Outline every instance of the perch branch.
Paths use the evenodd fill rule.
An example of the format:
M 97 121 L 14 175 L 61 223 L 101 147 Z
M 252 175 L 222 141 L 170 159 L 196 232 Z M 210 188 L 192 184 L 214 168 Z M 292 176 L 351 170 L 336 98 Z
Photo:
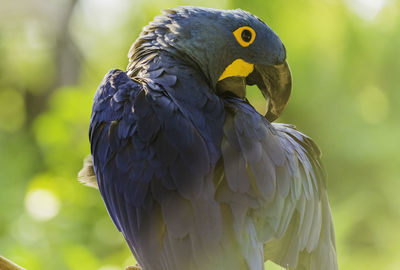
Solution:
M 0 269 L 3 270 L 25 270 L 25 269 L 17 265 L 5 258 L 1 256 L 0 257 Z
M 7 259 L 1 256 L 0 257 L 0 270 L 25 270 L 25 269 L 19 266 Z M 140 270 L 142 269 L 138 266 L 130 266 L 125 269 L 127 270 Z

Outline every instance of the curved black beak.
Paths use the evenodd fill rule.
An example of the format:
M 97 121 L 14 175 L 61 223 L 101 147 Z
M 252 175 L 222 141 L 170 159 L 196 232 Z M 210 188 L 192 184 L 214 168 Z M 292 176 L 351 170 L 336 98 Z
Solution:
M 246 84 L 251 85 L 256 84 L 261 91 L 264 97 L 268 102 L 267 112 L 265 116 L 268 121 L 272 122 L 276 120 L 282 113 L 285 107 L 288 102 L 290 96 L 292 84 L 291 72 L 287 61 L 285 61 L 281 64 L 275 65 L 255 65 L 254 70 L 246 79 Z

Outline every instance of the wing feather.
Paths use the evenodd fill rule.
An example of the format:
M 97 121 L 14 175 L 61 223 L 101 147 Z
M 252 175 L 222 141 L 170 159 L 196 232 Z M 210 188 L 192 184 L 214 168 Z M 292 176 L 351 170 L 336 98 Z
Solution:
M 214 141 L 205 135 L 208 131 L 216 137 L 216 130 L 201 131 L 198 127 L 204 125 L 204 119 L 200 119 L 196 122 L 184 113 L 185 108 L 176 104 L 176 99 L 161 89 L 178 83 L 175 76 L 157 70 L 158 84 L 144 85 L 129 78 L 126 73 L 119 70 L 112 70 L 105 77 L 95 95 L 89 135 L 91 143 L 94 168 L 99 188 L 108 211 L 117 228 L 122 232 L 138 262 L 145 269 L 158 269 L 173 270 L 183 266 L 187 269 L 199 270 L 205 268 L 205 263 L 215 266 L 222 264 L 222 215 L 219 204 L 214 200 L 215 190 L 213 183 L 212 163 L 217 161 Z M 197 93 L 199 97 L 194 105 L 209 106 L 208 110 L 213 111 L 219 109 L 216 104 Z
M 257 113 L 251 105 L 237 98 L 229 97 L 224 100 L 227 112 L 224 130 L 224 137 L 222 143 L 225 174 L 222 183 L 218 188 L 217 194 L 225 194 L 224 201 L 237 197 L 238 189 L 231 182 L 237 183 L 240 175 L 248 174 L 241 179 L 250 179 L 251 186 L 246 195 L 254 197 L 258 202 L 258 208 L 243 201 L 239 208 L 231 201 L 231 210 L 238 224 L 234 224 L 235 228 L 239 228 L 243 231 L 236 233 L 242 248 L 256 248 L 258 243 L 262 243 L 264 247 L 264 259 L 273 261 L 289 269 L 297 270 L 310 269 L 316 270 L 326 269 L 337 270 L 335 243 L 331 214 L 325 188 L 325 173 L 321 164 L 319 149 L 313 141 L 290 125 L 268 123 L 264 117 Z M 238 236 L 252 233 L 257 236 L 257 241 L 249 241 Z M 255 259 L 245 253 L 248 265 L 254 265 Z M 245 160 L 233 170 L 233 164 L 239 164 L 234 160 Z M 254 226 L 256 232 L 251 232 Z M 229 185 L 224 185 L 224 180 Z M 255 266 L 255 269 L 263 269 Z

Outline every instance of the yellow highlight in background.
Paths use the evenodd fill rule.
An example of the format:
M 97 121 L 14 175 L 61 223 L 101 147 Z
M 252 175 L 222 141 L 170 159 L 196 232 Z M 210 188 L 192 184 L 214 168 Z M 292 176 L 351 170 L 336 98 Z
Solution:
M 35 219 L 39 221 L 46 221 L 51 219 L 55 217 L 59 213 L 60 205 L 59 200 L 54 193 L 49 190 L 45 189 L 36 189 L 27 193 L 25 200 L 25 207 L 28 213 Z

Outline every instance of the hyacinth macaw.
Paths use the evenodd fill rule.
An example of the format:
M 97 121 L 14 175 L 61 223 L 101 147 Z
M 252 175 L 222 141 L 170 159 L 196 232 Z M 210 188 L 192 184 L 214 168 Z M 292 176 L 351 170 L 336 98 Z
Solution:
M 145 270 L 264 270 L 264 262 L 270 260 L 288 269 L 305 270 L 337 270 L 334 230 L 325 185 L 325 175 L 320 158 L 320 151 L 314 142 L 291 125 L 274 123 L 284 109 L 291 91 L 291 75 L 286 59 L 286 50 L 278 36 L 259 18 L 242 10 L 222 10 L 194 7 L 183 7 L 165 11 L 146 26 L 130 50 L 127 71 L 111 70 L 104 78 L 95 95 L 89 131 L 92 159 L 88 160 L 81 177 L 85 181 L 97 184 L 109 214 L 118 229 L 123 235 L 140 267 Z M 267 101 L 267 112 L 265 116 L 256 111 L 246 98 L 246 85 L 257 85 Z

